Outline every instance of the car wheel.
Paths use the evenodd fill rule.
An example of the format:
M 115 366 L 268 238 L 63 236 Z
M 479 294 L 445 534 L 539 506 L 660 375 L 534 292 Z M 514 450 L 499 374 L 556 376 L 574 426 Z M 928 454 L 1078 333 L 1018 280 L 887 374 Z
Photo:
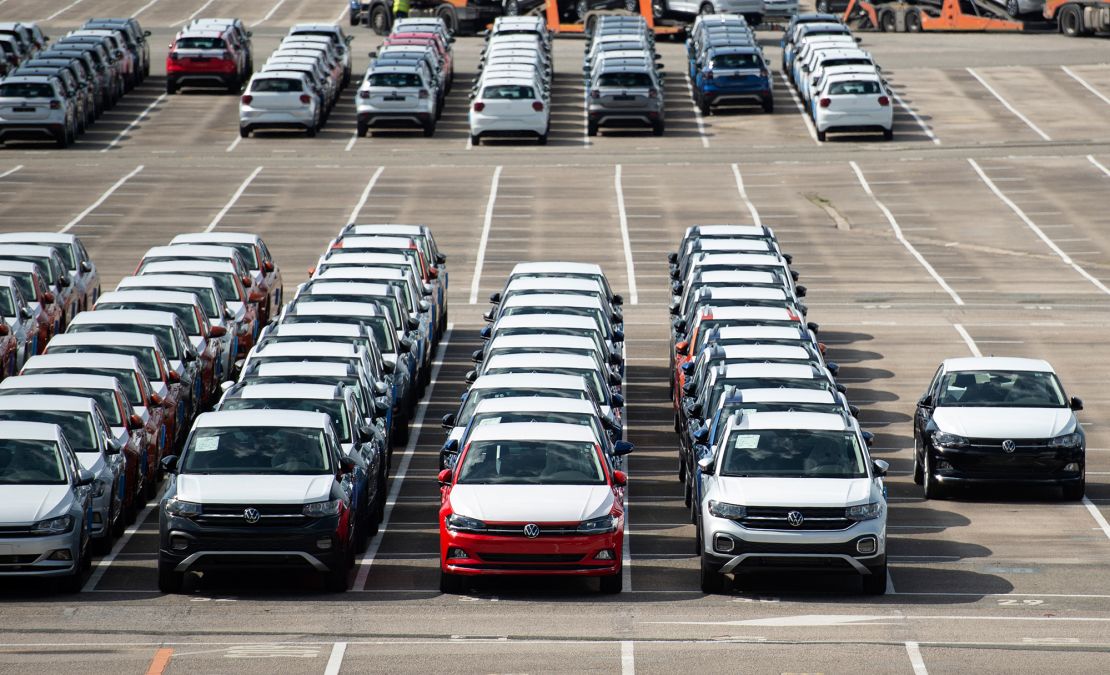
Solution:
M 436 127 L 434 123 L 426 125 L 423 129 L 423 136 L 427 138 L 434 136 Z
M 1062 487 L 1062 496 L 1065 501 L 1079 501 L 1083 499 L 1085 495 L 1085 478 L 1075 483 L 1071 483 Z
M 390 12 L 384 5 L 378 4 L 371 9 L 369 21 L 371 27 L 376 34 L 380 36 L 385 36 L 389 34 L 391 29 L 392 19 Z
M 865 595 L 884 595 L 886 591 L 888 574 L 887 571 L 887 565 L 885 562 L 877 567 L 869 568 L 871 573 L 862 577 L 862 588 Z
M 773 98 L 769 97 L 762 100 L 762 108 L 763 112 L 769 114 L 773 114 L 774 110 L 774 103 Z
M 369 127 L 367 123 L 359 121 L 356 127 L 356 132 L 359 137 L 365 137 L 369 131 Z
M 686 481 L 687 472 L 686 467 L 686 463 L 680 454 L 679 461 L 679 466 L 677 474 L 678 480 L 682 482 Z
M 891 11 L 884 11 L 879 15 L 878 20 L 879 25 L 878 28 L 880 32 L 895 32 L 897 29 L 895 14 Z
M 85 574 L 91 567 L 91 553 L 88 546 L 82 545 L 72 574 L 60 579 L 58 583 L 58 590 L 63 593 L 68 594 L 79 593 L 84 586 L 85 578 Z
M 921 15 L 918 11 L 908 11 L 905 16 L 905 28 L 908 33 L 917 33 L 922 31 L 922 24 Z
M 894 136 L 892 129 L 883 129 L 883 137 L 884 141 L 892 141 Z
M 656 20 L 663 18 L 666 12 L 666 0 L 652 0 L 652 7 L 653 15 Z
M 924 498 L 931 500 L 942 500 L 946 498 L 945 490 L 937 480 L 934 474 L 933 461 L 930 453 L 926 449 L 924 452 L 925 459 L 923 480 L 924 492 Z
M 67 148 L 69 145 L 69 132 L 67 127 L 61 131 L 56 133 L 55 137 L 56 147 L 63 149 Z
M 537 137 L 537 141 L 538 145 L 547 145 L 548 139 L 548 134 L 545 132 Z
M 351 11 L 348 13 L 349 25 L 352 26 L 356 26 L 360 23 L 359 19 L 359 15 L 355 11 Z
M 1059 17 L 1059 22 L 1060 32 L 1065 35 L 1071 37 L 1082 36 L 1085 32 L 1085 28 L 1083 22 L 1083 17 L 1080 8 L 1073 6 L 1065 6 L 1060 10 Z
M 665 124 L 661 122 L 654 125 L 652 131 L 654 136 L 658 137 L 663 136 L 665 131 Z
M 703 116 L 707 116 L 711 114 L 712 109 L 708 102 L 705 102 L 704 100 L 697 103 L 698 109 Z
M 480 136 L 475 134 L 471 134 L 470 139 L 471 145 L 476 147 L 480 145 Z
M 453 5 L 446 3 L 439 5 L 436 11 L 436 17 L 443 21 L 448 35 L 454 35 L 458 32 L 459 24 L 457 13 Z
M 239 78 L 235 78 L 228 83 L 226 90 L 228 94 L 235 95 L 239 94 L 241 90 L 241 84 Z
M 446 594 L 462 594 L 465 590 L 465 586 L 463 577 L 442 571 L 441 568 L 439 584 L 441 593 Z
M 584 20 L 585 17 L 588 11 L 588 6 L 586 0 L 578 0 L 575 4 L 575 12 L 580 20 Z
M 335 567 L 330 569 L 325 575 L 325 587 L 328 592 L 340 593 L 348 591 L 348 574 L 349 568 L 347 562 L 347 557 L 345 554 Z
M 589 122 L 587 125 L 587 136 L 593 137 L 598 135 L 599 128 L 596 123 Z
M 915 439 L 913 462 L 913 482 L 918 485 L 923 485 L 924 481 L 924 471 L 919 459 L 919 450 Z
M 248 138 L 251 133 L 251 128 L 248 126 L 240 126 L 239 130 L 239 134 L 241 138 Z
M 604 576 L 599 578 L 599 589 L 602 594 L 618 594 L 622 592 L 623 588 L 623 576 L 622 571 L 619 567 L 617 571 L 614 575 Z
M 816 134 L 818 141 L 823 142 L 827 141 L 827 131 L 816 130 Z
M 169 96 L 177 93 L 178 89 L 176 82 L 170 79 L 167 79 L 166 84 L 166 92 Z
M 117 515 L 112 525 L 111 534 L 112 537 L 117 539 L 123 536 L 126 530 L 127 520 L 127 514 L 123 503 L 122 498 L 117 500 Z
M 688 479 L 683 481 L 683 502 L 686 507 L 690 507 L 692 503 L 692 489 L 691 480 Z
M 1020 8 L 1018 0 L 1007 0 L 1006 5 L 1006 11 L 1009 16 L 1013 18 L 1018 18 L 1020 15 Z
M 719 594 L 724 593 L 726 580 L 724 575 L 719 572 L 720 568 L 709 562 L 706 556 L 702 553 L 700 567 L 700 586 L 703 593 L 708 594 Z
M 505 16 L 519 16 L 520 14 L 519 4 L 518 0 L 508 0 L 505 4 Z
M 176 571 L 173 564 L 164 562 L 160 560 L 158 564 L 158 590 L 164 594 L 177 594 L 181 593 L 184 585 L 184 573 Z
M 694 554 L 698 556 L 702 555 L 704 551 L 704 544 L 700 524 L 698 521 L 697 515 L 695 512 L 693 516 L 693 521 L 695 528 L 695 547 Z
M 306 136 L 310 138 L 316 137 L 317 133 L 317 124 L 319 123 L 314 123 L 307 127 L 306 128 Z

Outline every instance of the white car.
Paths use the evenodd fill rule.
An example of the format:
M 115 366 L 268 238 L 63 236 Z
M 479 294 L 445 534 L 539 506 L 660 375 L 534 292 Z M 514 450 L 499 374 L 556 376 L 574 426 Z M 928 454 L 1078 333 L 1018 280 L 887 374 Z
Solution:
M 350 45 L 355 37 L 345 35 L 341 27 L 335 24 L 295 24 L 289 31 L 288 36 L 304 37 L 311 36 L 325 37 L 330 40 L 339 54 L 344 68 L 344 75 L 342 86 L 346 87 L 350 80 L 352 67 Z
M 605 289 L 608 302 L 613 305 L 619 305 L 623 303 L 623 298 L 619 295 L 613 293 L 603 270 L 600 265 L 588 263 L 553 261 L 547 262 L 532 262 L 516 264 L 508 276 L 506 286 L 518 277 L 529 277 L 582 278 L 594 280 Z
M 0 234 L 0 244 L 21 244 L 49 246 L 58 250 L 69 271 L 71 284 L 75 285 L 79 311 L 83 311 L 92 307 L 101 291 L 100 279 L 95 264 L 77 235 L 48 232 L 19 232 L 15 233 Z
M 315 136 L 321 124 L 321 103 L 304 75 L 290 71 L 270 71 L 253 75 L 241 99 L 239 109 L 239 122 L 240 136 L 246 138 L 254 131 L 260 129 L 303 129 L 310 138 Z
M 819 82 L 823 75 L 838 68 L 849 67 L 872 67 L 877 73 L 880 69 L 869 52 L 861 49 L 833 47 L 814 51 L 809 59 L 801 67 L 800 80 L 798 86 L 803 102 L 807 104 L 811 99 L 813 85 Z
M 359 136 L 365 136 L 371 127 L 415 126 L 422 128 L 425 137 L 434 136 L 438 114 L 438 84 L 423 64 L 376 66 L 372 67 L 361 85 L 356 96 L 357 130 Z
M 828 131 L 877 131 L 882 133 L 884 140 L 893 140 L 893 111 L 890 94 L 879 74 L 865 73 L 847 73 L 828 77 L 820 88 L 813 91 L 813 114 L 818 140 L 826 141 Z
M 864 593 L 881 596 L 887 587 L 886 535 L 887 503 L 882 479 L 889 466 L 881 460 L 871 460 L 863 434 L 848 413 L 760 412 L 731 416 L 715 447 L 699 459 L 699 482 L 695 498 L 698 509 L 697 540 L 701 558 L 701 588 L 706 593 L 723 593 L 727 574 L 742 584 L 742 574 L 754 571 L 780 571 L 849 573 L 862 576 Z
M 59 148 L 66 148 L 75 141 L 78 132 L 77 109 L 73 99 L 63 95 L 64 85 L 58 78 L 47 76 L 9 76 L 0 83 L 0 142 L 18 139 L 53 140 Z
M 473 145 L 479 145 L 484 135 L 509 136 L 534 135 L 540 145 L 546 145 L 550 124 L 550 112 L 544 92 L 538 90 L 535 79 L 513 76 L 487 80 L 482 78 L 480 88 L 472 102 L 469 115 L 470 140 Z

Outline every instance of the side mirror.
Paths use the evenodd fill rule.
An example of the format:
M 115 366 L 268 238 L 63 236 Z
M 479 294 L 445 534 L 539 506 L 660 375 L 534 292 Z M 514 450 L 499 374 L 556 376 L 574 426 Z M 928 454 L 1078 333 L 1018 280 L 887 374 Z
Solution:
M 611 398 L 611 407 L 615 409 L 623 408 L 625 404 L 625 400 L 622 394 L 613 394 Z
M 450 469 L 443 469 L 438 473 L 437 479 L 440 485 L 444 487 L 450 485 L 452 472 Z
M 80 487 L 91 485 L 95 479 L 95 475 L 90 471 L 83 469 L 77 471 L 76 481 L 76 485 Z
M 181 380 L 180 374 L 176 371 L 170 370 L 167 377 L 169 383 L 174 384 L 179 383 Z
M 489 297 L 489 302 L 492 304 L 500 304 L 502 295 L 500 292 L 494 292 Z
M 619 487 L 623 487 L 627 485 L 627 475 L 625 472 L 618 470 L 614 470 L 612 475 L 612 479 L 615 486 Z
M 413 346 L 411 341 L 407 339 L 401 339 L 398 344 L 398 351 L 401 353 L 409 353 Z
M 7 336 L 10 332 L 9 326 L 5 323 L 0 322 L 0 336 Z
M 253 280 L 248 276 L 244 276 L 240 279 L 244 287 L 250 288 L 253 284 Z M 311 277 L 311 272 L 310 275 Z
M 675 301 L 669 305 L 669 313 L 673 316 L 678 316 L 680 307 L 679 302 Z
M 467 384 L 473 384 L 476 379 L 477 379 L 478 375 L 476 370 L 471 370 L 467 371 L 464 378 Z
M 214 326 L 209 329 L 209 336 L 215 338 L 219 338 L 223 337 L 227 335 L 227 329 L 223 326 Z
M 883 477 L 887 475 L 889 468 L 888 462 L 881 460 L 873 460 L 872 467 L 875 477 Z
M 345 475 L 352 474 L 355 470 L 355 464 L 353 460 L 347 457 L 343 457 L 340 461 L 337 473 L 337 479 Z
M 192 351 L 186 351 L 182 356 L 182 361 L 186 363 L 190 363 L 197 360 L 197 354 Z
M 372 386 L 372 391 L 374 395 L 379 396 L 383 396 L 388 393 L 389 389 L 386 383 L 381 381 L 375 381 Z
M 790 270 L 790 273 L 792 280 L 796 282 L 800 278 L 800 274 L 795 270 Z
M 826 362 L 826 367 L 828 370 L 834 377 L 838 375 L 840 368 L 839 364 L 832 362 Z
M 688 353 L 689 345 L 687 341 L 681 341 L 675 344 L 675 353 L 679 355 L 687 355 Z
M 439 270 L 433 267 L 428 270 L 429 276 L 430 278 L 434 279 L 438 278 L 439 274 Z
M 862 431 L 861 433 L 867 446 L 869 447 L 873 446 L 874 442 L 874 434 L 870 432 L 866 431 Z
M 359 433 L 363 439 L 368 439 L 372 437 L 374 430 L 372 426 L 364 423 L 359 426 Z
M 696 446 L 695 450 L 699 456 L 703 457 L 698 460 L 698 466 L 704 474 L 710 475 L 713 473 L 715 465 L 713 456 L 703 456 L 708 453 L 708 448 L 705 446 Z
M 1072 397 L 1070 400 L 1070 408 L 1074 411 L 1080 411 L 1084 409 L 1084 405 L 1082 400 L 1077 397 Z
M 836 384 L 835 385 L 835 389 L 839 392 L 843 394 L 847 393 L 846 392 L 846 387 L 842 384 L 838 383 Z
M 435 257 L 436 264 L 441 265 L 447 263 L 447 256 L 442 253 L 437 253 Z
M 808 291 L 806 286 L 802 285 L 795 286 L 795 293 L 796 297 L 801 298 L 806 297 Z
M 807 322 L 806 327 L 816 335 L 819 331 L 820 325 L 814 322 Z
M 471 361 L 477 364 L 480 363 L 483 363 L 485 354 L 483 349 L 479 349 L 472 352 Z
M 848 408 L 849 413 L 855 418 L 858 418 L 860 410 L 857 406 L 853 405 L 849 405 Z
M 483 314 L 483 319 L 488 323 L 492 322 L 494 318 L 494 312 L 492 309 Z
M 33 313 L 29 307 L 24 306 L 20 310 L 20 317 L 25 320 L 33 318 Z
M 221 392 L 225 393 L 233 387 L 235 383 L 232 381 L 228 380 L 220 383 L 219 388 L 220 386 Z
M 275 264 L 271 261 L 268 260 L 263 262 L 262 269 L 267 273 L 272 273 L 275 269 Z
M 696 445 L 699 444 L 704 444 L 709 438 L 709 426 L 703 425 L 692 430 L 690 434 Z
M 696 383 L 692 381 L 685 381 L 682 388 L 684 394 L 688 396 L 692 396 L 696 390 Z
M 616 306 L 623 306 L 624 302 L 623 296 L 619 294 L 614 294 L 612 297 L 612 304 Z
M 47 292 L 43 294 L 43 299 L 46 304 L 51 304 L 55 302 L 55 294 L 51 292 Z
M 624 342 L 625 334 L 623 330 L 619 329 L 614 329 L 613 332 L 612 342 Z
M 164 471 L 168 473 L 176 473 L 179 459 L 177 455 L 168 455 L 163 457 L 160 463 Z
M 441 425 L 444 430 L 450 432 L 456 425 L 456 415 L 452 413 L 444 415 L 441 419 Z
M 444 443 L 443 448 L 444 452 L 451 454 L 459 453 L 459 443 L 458 439 L 449 439 Z
M 407 327 L 410 331 L 419 329 L 420 324 L 420 320 L 411 316 L 407 320 Z
M 424 313 L 429 312 L 433 306 L 429 302 L 422 300 L 418 304 L 419 312 Z
M 256 303 L 260 302 L 265 299 L 265 295 L 258 291 L 251 291 L 248 296 L 248 301 L 252 303 Z
M 61 276 L 57 281 L 57 286 L 61 288 L 66 288 L 70 286 L 70 281 L 67 276 Z
M 105 454 L 111 456 L 121 454 L 122 448 L 118 442 L 113 439 L 109 439 L 105 446 Z
M 926 394 L 920 398 L 918 402 L 918 406 L 928 408 L 933 407 L 933 399 L 930 394 Z
M 129 417 L 128 422 L 128 430 L 135 431 L 143 429 L 144 425 L 142 418 L 138 414 L 134 414 Z
M 667 258 L 669 263 L 673 264 L 677 264 L 678 260 L 678 255 L 676 251 L 669 253 Z
M 609 384 L 612 386 L 621 386 L 623 383 L 623 379 L 619 373 L 614 372 L 610 371 L 609 378 Z
M 386 416 L 390 408 L 389 402 L 383 397 L 379 397 L 374 399 L 374 412 L 380 417 Z

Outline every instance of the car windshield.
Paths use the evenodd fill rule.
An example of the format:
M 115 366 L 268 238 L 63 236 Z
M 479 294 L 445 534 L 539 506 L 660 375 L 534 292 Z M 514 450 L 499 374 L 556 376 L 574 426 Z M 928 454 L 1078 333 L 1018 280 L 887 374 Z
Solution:
M 0 288 L 0 317 L 15 317 L 16 314 L 12 295 L 10 290 Z
M 277 398 L 273 399 L 249 398 L 232 398 L 221 404 L 220 410 L 292 410 L 323 413 L 330 416 L 340 442 L 347 443 L 351 441 L 351 430 L 345 410 L 345 405 L 343 400 Z
M 220 37 L 183 37 L 176 40 L 175 47 L 177 49 L 219 50 L 226 50 L 226 44 Z
M 256 474 L 279 475 L 317 475 L 332 472 L 323 430 L 313 428 L 236 426 L 232 427 L 203 427 L 196 430 L 183 454 L 180 473 L 193 474 Z
M 50 346 L 47 353 L 52 354 L 78 353 L 113 354 L 132 356 L 138 359 L 146 376 L 152 381 L 160 381 L 162 377 L 156 351 L 151 347 L 115 345 L 60 345 L 58 346 Z
M 48 83 L 22 82 L 12 82 L 8 83 L 0 84 L 0 98 L 53 98 L 55 95 L 53 87 Z
M 761 64 L 758 55 L 753 53 L 734 53 L 732 54 L 722 54 L 714 56 L 712 60 L 712 66 L 716 69 L 725 69 L 758 68 Z
M 0 254 L 0 260 L 5 260 L 36 263 L 42 266 L 47 275 L 52 279 L 56 279 L 60 277 L 63 271 L 53 258 L 36 255 L 22 255 Z
M 637 72 L 611 72 L 601 74 L 597 86 L 630 88 L 635 87 L 652 87 L 652 79 L 647 73 Z
M 310 301 L 367 302 L 377 305 L 387 313 L 396 329 L 402 328 L 400 310 L 395 298 L 382 296 L 373 296 L 361 294 L 354 294 L 346 295 L 342 294 L 316 293 L 309 291 L 308 297 Z
M 91 398 L 95 399 L 104 415 L 105 421 L 112 426 L 122 426 L 123 423 L 120 410 L 117 404 L 114 391 L 109 389 L 68 388 L 49 389 L 45 388 L 35 389 L 34 393 L 50 393 Z M 0 394 L 27 394 L 27 390 L 12 389 L 12 390 L 0 390 Z
M 192 306 L 176 303 L 141 302 L 127 301 L 120 301 L 118 302 L 97 302 L 97 309 L 131 309 L 170 312 L 175 314 L 182 323 L 188 335 L 200 335 L 201 331 L 195 312 Z
M 876 81 L 865 81 L 844 81 L 834 82 L 829 85 L 828 95 L 876 95 L 882 93 L 880 84 Z
M 463 425 L 469 422 L 478 404 L 484 400 L 511 397 L 524 397 L 537 396 L 583 400 L 589 400 L 588 392 L 581 389 L 557 389 L 514 387 L 509 388 L 485 389 L 471 390 L 461 408 L 456 424 Z
M 592 443 L 550 440 L 530 441 L 500 440 L 496 441 L 478 441 L 470 444 L 461 460 L 457 483 L 464 484 L 590 485 L 604 485 L 607 481 L 595 447 Z
M 601 379 L 599 372 L 593 369 L 583 368 L 557 367 L 541 367 L 542 372 L 546 374 L 567 375 L 577 375 L 583 377 L 594 394 L 595 398 L 603 404 L 607 404 L 609 399 L 607 386 Z M 525 371 L 520 368 L 490 368 L 484 374 L 492 375 L 497 374 L 506 374 Z
M 302 84 L 299 80 L 288 78 L 263 78 L 255 80 L 251 87 L 251 93 L 267 92 L 280 93 L 294 93 L 302 91 Z
M 0 410 L 0 422 L 7 422 L 11 421 L 55 424 L 62 428 L 64 436 L 72 449 L 76 452 L 99 452 L 91 416 L 88 412 L 78 411 L 34 410 Z
M 761 320 L 739 319 L 721 319 L 702 322 L 698 334 L 695 353 L 700 352 L 711 335 L 715 333 L 714 328 L 758 326 L 798 327 L 798 322 L 791 320 Z
M 420 77 L 417 73 L 411 72 L 402 72 L 382 73 L 381 72 L 371 74 L 369 80 L 370 87 L 402 88 L 409 87 L 419 87 L 423 85 Z
M 0 273 L 12 277 L 24 298 L 29 302 L 37 302 L 38 294 L 36 293 L 33 281 L 34 275 L 30 272 L 22 273 L 14 271 L 5 271 Z
M 130 403 L 139 406 L 145 405 L 139 386 L 132 371 L 125 371 L 114 369 L 90 367 L 82 367 L 80 368 L 50 368 L 27 370 L 27 374 L 89 375 L 107 376 L 116 378 Z
M 821 378 L 802 379 L 798 378 L 783 378 L 754 377 L 750 378 L 724 378 L 718 379 L 709 395 L 709 405 L 702 409 L 710 411 L 714 410 L 724 392 L 725 387 L 733 387 L 739 390 L 757 388 L 785 388 L 819 390 L 829 390 L 830 386 L 828 380 Z
M 721 465 L 721 475 L 735 477 L 787 477 L 853 479 L 867 477 L 864 454 L 855 433 L 842 431 L 798 429 L 776 429 L 772 430 L 738 430 L 733 432 L 725 443 Z
M 72 332 L 124 332 L 148 334 L 155 334 L 167 358 L 172 360 L 178 358 L 177 346 L 172 326 L 156 325 L 121 324 L 77 324 L 68 328 Z
M 48 440 L 7 439 L 0 447 L 0 484 L 6 485 L 67 484 L 67 479 L 63 461 L 56 443 Z
M 1067 404 L 1063 390 L 1055 374 L 1048 372 L 1026 371 L 975 371 L 971 372 L 952 372 L 945 375 L 941 384 L 938 406 L 966 407 L 970 406 L 1048 408 L 1066 408 Z
M 532 87 L 521 85 L 506 85 L 487 86 L 483 91 L 482 98 L 489 99 L 531 100 L 535 98 L 534 91 Z

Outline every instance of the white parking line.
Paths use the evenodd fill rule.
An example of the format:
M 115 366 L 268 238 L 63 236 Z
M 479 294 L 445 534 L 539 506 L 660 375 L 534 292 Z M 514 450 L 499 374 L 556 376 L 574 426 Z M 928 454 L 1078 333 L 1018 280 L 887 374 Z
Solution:
M 160 503 L 164 490 L 160 490 L 158 494 L 136 517 L 135 521 L 117 541 L 108 554 L 96 563 L 92 573 L 82 589 L 82 592 L 89 592 L 94 590 L 110 566 L 154 509 Z
M 1011 200 L 1004 194 L 986 174 L 974 159 L 968 158 L 969 163 L 982 180 L 995 195 L 1005 204 L 1063 261 L 1105 294 L 1110 295 L 1110 289 L 1098 279 L 1089 273 L 1082 267 L 1076 263 L 1050 238 Z
M 342 19 L 346 16 L 348 16 L 349 10 L 346 6 L 341 11 L 331 23 L 335 24 L 339 24 Z
M 242 136 L 237 136 L 233 141 L 226 149 L 225 152 L 229 153 L 233 151 L 241 142 L 243 140 Z
M 258 166 L 243 182 L 224 206 L 217 214 L 204 230 L 204 232 L 212 232 L 219 224 L 222 219 L 230 210 L 242 195 L 250 184 L 259 173 L 263 170 L 263 166 Z
M 185 24 L 191 21 L 196 18 L 199 14 L 209 7 L 215 0 L 208 0 L 191 14 L 186 18 L 171 25 L 175 26 Z
M 634 642 L 625 640 L 621 642 L 621 671 L 622 675 L 634 675 L 635 671 Z
M 1078 82 L 1089 91 L 1101 100 L 1108 105 L 1110 105 L 1110 98 L 1100 92 L 1066 66 L 1060 66 L 1065 73 Z
M 484 221 L 475 263 L 469 300 L 469 304 L 473 305 L 477 303 L 480 279 L 486 251 L 501 174 L 503 167 L 499 165 L 495 168 L 491 183 Z
M 1051 138 L 1030 120 L 1015 108 L 1007 101 L 979 75 L 972 68 L 966 68 L 966 71 L 971 75 L 985 88 L 1008 110 L 1022 121 L 1045 141 L 1051 141 Z
M 634 305 L 638 304 L 638 294 L 628 226 L 628 219 L 624 202 L 622 182 L 622 166 L 618 163 L 615 167 L 614 181 L 616 193 L 619 219 L 624 251 L 630 296 L 630 303 Z
M 162 93 L 145 109 L 106 146 L 100 152 L 104 153 L 107 152 L 117 145 L 123 138 L 127 134 L 140 122 L 160 103 L 167 98 L 167 93 Z
M 372 565 L 387 531 L 393 509 L 397 502 L 400 491 L 420 437 L 429 404 L 433 397 L 434 391 L 452 333 L 454 324 L 449 322 L 436 353 L 425 395 L 420 403 L 410 428 L 409 440 L 392 481 L 379 530 L 366 552 L 357 564 L 357 571 L 353 589 L 358 590 L 364 589 Z
M 883 213 L 893 230 L 896 237 L 911 254 L 943 289 L 947 292 L 955 303 L 961 306 L 965 304 L 963 300 L 955 290 L 951 288 L 948 284 L 931 265 L 904 236 L 900 226 L 888 208 L 878 199 L 867 182 L 860 168 L 853 160 L 849 162 L 865 192 L 870 196 L 876 205 Z
M 362 209 L 365 205 L 368 199 L 370 194 L 384 170 L 384 166 L 377 169 L 372 175 L 362 193 L 358 202 L 351 212 L 347 220 L 348 224 L 356 222 Z
M 1110 170 L 1104 165 L 1095 159 L 1094 155 L 1087 155 L 1087 160 L 1091 163 L 1107 176 L 1110 177 Z
M 347 646 L 347 642 L 336 642 L 333 646 L 323 675 L 339 675 Z
M 1097 507 L 1089 498 L 1085 497 L 1083 499 L 1083 503 L 1098 525 L 1104 534 L 1110 539 L 1110 524 Z
M 111 195 L 131 178 L 142 171 L 145 165 L 139 165 L 132 171 L 120 179 L 107 190 L 92 204 L 59 230 L 59 233 L 66 233 L 81 222 L 82 220 L 106 201 Z
M 345 147 L 345 152 L 350 152 L 355 145 L 359 137 L 359 136 L 356 130 L 352 135 Z
M 793 90 L 784 73 L 780 72 L 780 76 L 783 81 L 787 91 L 790 95 L 803 119 L 812 139 L 816 145 L 822 145 L 818 139 L 816 133 L 816 129 L 813 123 L 800 100 Z
M 709 148 L 709 143 L 705 129 L 704 119 L 700 109 L 694 100 L 693 95 L 693 86 L 688 73 L 685 76 L 685 81 L 689 96 L 690 96 L 691 106 L 694 113 L 699 133 L 703 148 Z
M 977 345 L 970 335 L 966 330 L 962 324 L 956 323 L 952 325 L 956 331 L 961 337 L 971 352 L 974 357 L 983 357 Z
M 136 10 L 132 14 L 132 18 L 137 18 L 137 17 L 159 1 L 160 0 L 150 0 L 147 4 Z
M 269 20 L 286 1 L 287 0 L 277 0 L 274 6 L 261 19 L 250 24 L 250 27 L 255 27 Z
M 754 204 L 749 198 L 745 188 L 743 179 L 737 163 L 731 165 L 737 188 L 740 196 L 752 217 L 752 221 L 755 226 L 762 226 L 762 222 L 759 214 Z
M 25 165 L 18 165 L 0 174 L 0 179 L 5 178 L 23 169 Z
M 52 20 L 63 13 L 84 1 L 82 0 L 75 0 L 71 4 L 67 5 L 56 11 L 52 14 L 43 19 L 39 20 L 39 22 L 47 22 Z
M 891 89 L 891 93 L 896 102 L 911 116 L 931 141 L 936 145 L 940 145 L 941 142 L 931 129 L 917 113 L 905 103 L 903 99 L 895 92 Z
M 905 642 L 905 648 L 915 675 L 929 675 L 925 665 L 917 642 Z

